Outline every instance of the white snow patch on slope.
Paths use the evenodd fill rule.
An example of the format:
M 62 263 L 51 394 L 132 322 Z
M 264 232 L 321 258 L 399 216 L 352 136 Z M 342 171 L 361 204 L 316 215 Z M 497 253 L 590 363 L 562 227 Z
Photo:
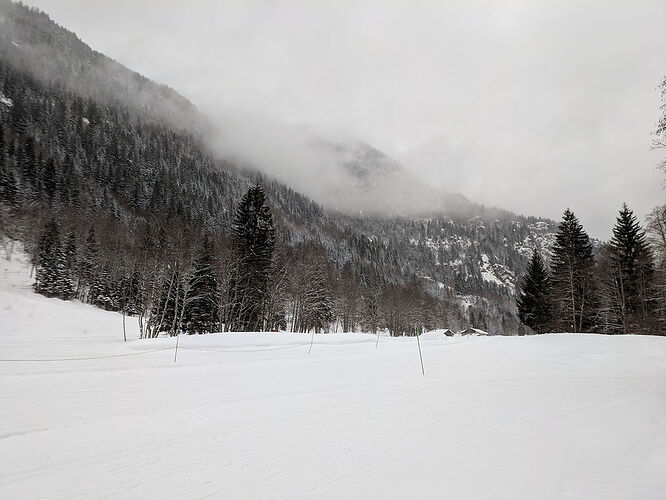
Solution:
M 503 286 L 504 284 L 495 274 L 487 254 L 481 254 L 482 260 L 480 269 L 482 278 L 484 281 L 494 283 L 498 285 Z
M 4 105 L 8 107 L 12 107 L 13 106 L 13 102 L 10 98 L 6 97 L 1 93 L 0 94 L 0 104 Z
M 420 338 L 426 377 L 421 375 L 416 338 L 381 338 L 376 349 L 374 336 L 363 334 L 318 335 L 308 356 L 309 334 L 227 334 L 181 337 L 177 364 L 172 363 L 174 339 L 122 342 L 121 316 L 76 303 L 43 298 L 31 292 L 27 265 L 23 257 L 8 262 L 0 259 L 0 359 L 0 446 L 0 490 L 3 498 L 396 498 L 543 499 L 582 498 L 664 500 L 666 479 L 666 338 L 633 336 L 563 335 L 506 338 L 456 337 L 428 333 Z M 112 355 L 102 359 L 49 361 L 5 361 L 9 359 L 79 358 Z M 128 331 L 136 338 L 136 322 L 129 321 Z

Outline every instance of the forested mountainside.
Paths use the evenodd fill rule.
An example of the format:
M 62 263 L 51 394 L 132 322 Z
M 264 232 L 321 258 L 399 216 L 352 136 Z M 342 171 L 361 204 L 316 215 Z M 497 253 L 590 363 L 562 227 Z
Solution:
M 18 68 L 28 69 L 35 78 L 47 82 L 56 81 L 82 97 L 94 99 L 101 104 L 120 104 L 140 111 L 144 119 L 169 123 L 172 127 L 193 129 L 202 134 L 209 124 L 190 102 L 167 86 L 157 84 L 89 47 L 73 33 L 57 25 L 44 13 L 7 0 L 0 0 L 0 49 L 4 62 Z
M 515 313 L 515 287 L 534 246 L 544 251 L 550 246 L 556 225 L 551 221 L 490 211 L 472 216 L 384 217 L 351 216 L 326 210 L 285 185 L 211 155 L 203 139 L 209 124 L 183 97 L 146 79 L 94 51 L 40 12 L 5 0 L 0 0 L 0 232 L 24 242 L 37 263 L 39 240 L 48 221 L 55 217 L 58 235 L 69 254 L 75 296 L 103 307 L 146 316 L 157 311 L 164 288 L 189 280 L 206 236 L 212 241 L 220 283 L 224 286 L 229 257 L 231 222 L 242 195 L 257 182 L 263 187 L 276 224 L 277 246 L 273 278 L 273 300 L 281 312 L 265 324 L 265 328 L 328 329 L 389 328 L 394 335 L 420 328 L 476 326 L 497 334 L 516 334 L 521 328 Z M 296 305 L 312 312 L 311 318 L 294 323 Z M 174 122 L 174 113 L 187 119 Z

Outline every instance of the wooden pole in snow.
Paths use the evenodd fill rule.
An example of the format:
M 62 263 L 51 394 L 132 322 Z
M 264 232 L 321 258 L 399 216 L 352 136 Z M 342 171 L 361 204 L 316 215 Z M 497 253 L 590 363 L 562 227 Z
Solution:
M 311 342 L 309 346 L 308 354 L 312 353 L 311 352 L 312 347 L 314 339 L 314 330 L 313 330 L 311 338 Z
M 176 336 L 177 338 L 175 347 L 174 360 L 174 364 L 176 363 L 177 357 L 178 348 L 179 338 L 179 334 L 178 332 Z
M 419 335 L 417 326 L 415 326 L 415 332 L 416 334 L 418 347 L 420 360 L 422 370 L 422 374 L 425 375 L 423 362 L 421 349 Z
M 125 343 L 127 341 L 126 334 L 126 311 L 124 307 L 123 309 L 122 323 L 123 329 L 123 335 Z

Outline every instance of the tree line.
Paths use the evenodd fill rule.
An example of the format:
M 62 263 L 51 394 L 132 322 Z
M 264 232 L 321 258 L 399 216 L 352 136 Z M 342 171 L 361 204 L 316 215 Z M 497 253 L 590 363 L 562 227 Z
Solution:
M 521 322 L 537 333 L 554 332 L 642 333 L 651 334 L 663 332 L 666 325 L 664 285 L 666 278 L 664 271 L 664 229 L 666 220 L 664 207 L 657 207 L 648 217 L 648 229 L 654 241 L 662 245 L 651 246 L 648 236 L 631 209 L 624 203 L 612 230 L 612 238 L 595 253 L 589 237 L 573 211 L 566 209 L 558 228 L 554 244 L 547 255 L 549 262 L 547 266 L 540 250 L 535 248 L 521 283 L 521 289 L 517 297 L 518 314 Z
M 204 141 L 206 119 L 174 92 L 146 79 L 87 47 L 72 33 L 53 23 L 45 14 L 16 3 L 0 2 L 5 29 L 0 30 L 0 236 L 22 241 L 35 263 L 40 262 L 39 244 L 48 223 L 55 218 L 50 236 L 61 250 L 56 276 L 70 276 L 55 290 L 43 289 L 43 293 L 77 298 L 107 309 L 139 314 L 145 334 L 191 327 L 184 304 L 188 300 L 191 274 L 209 246 L 218 284 L 220 325 L 231 325 L 232 302 L 242 311 L 249 307 L 248 294 L 228 299 L 232 285 L 243 280 L 235 256 L 233 222 L 242 198 L 255 183 L 262 185 L 275 229 L 272 268 L 265 301 L 264 328 L 353 330 L 387 328 L 395 335 L 438 327 L 460 329 L 471 326 L 502 334 L 517 334 L 524 330 L 516 315 L 514 284 L 525 268 L 532 246 L 544 247 L 553 235 L 554 222 L 533 217 L 477 212 L 462 218 L 435 213 L 421 217 L 389 217 L 350 215 L 330 212 L 284 185 L 211 154 Z M 662 117 L 654 145 L 664 144 L 664 121 Z M 490 272 L 503 280 L 487 279 Z M 205 272 L 199 281 L 208 282 Z
M 361 285 L 348 267 L 337 273 L 320 246 L 308 243 L 293 247 L 286 245 L 278 232 L 263 189 L 258 184 L 249 188 L 241 200 L 232 220 L 231 236 L 227 238 L 214 233 L 190 231 L 182 226 L 168 228 L 182 244 L 173 245 L 174 238 L 167 238 L 167 229 L 162 225 L 155 231 L 149 223 L 135 228 L 135 240 L 117 230 L 117 220 L 91 226 L 83 238 L 74 231 L 63 232 L 63 226 L 77 227 L 65 217 L 51 216 L 41 230 L 33 251 L 36 271 L 35 290 L 43 295 L 67 300 L 75 298 L 102 308 L 138 316 L 141 338 L 151 338 L 163 334 L 169 335 L 234 331 L 288 330 L 297 332 L 322 331 L 367 331 L 388 330 L 391 335 L 413 334 L 416 326 L 420 331 L 433 328 L 445 321 L 452 320 L 451 309 L 426 291 L 422 283 L 415 280 L 406 285 L 385 283 L 377 274 Z M 457 323 L 463 324 L 462 315 Z
M 517 297 L 517 307 L 520 320 L 535 332 L 576 332 L 666 334 L 666 204 L 657 206 L 647 215 L 644 229 L 631 209 L 623 203 L 616 220 L 610 241 L 602 245 L 595 255 L 589 237 L 573 212 L 567 208 L 558 227 L 555 244 L 549 249 L 541 249 L 550 261 L 550 265 L 546 265 L 541 251 L 535 247 L 521 283 L 521 289 Z M 661 100 L 660 115 L 653 136 L 653 148 L 666 150 L 666 76 L 660 84 Z M 666 158 L 658 166 L 666 173 Z
M 45 81 L 28 63 L 32 55 L 20 52 L 27 44 L 14 45 L 0 34 L 3 55 L 0 59 L 0 234 L 23 242 L 36 263 L 41 261 L 38 249 L 42 231 L 54 217 L 59 244 L 77 252 L 65 265 L 59 256 L 59 274 L 71 277 L 73 293 L 39 288 L 44 294 L 83 300 L 108 309 L 132 312 L 141 309 L 134 303 L 157 302 L 157 292 L 165 281 L 170 284 L 161 308 L 154 307 L 161 319 L 143 325 L 175 329 L 189 321 L 171 313 L 176 300 L 181 308 L 188 283 L 183 283 L 208 237 L 215 252 L 221 287 L 229 287 L 233 235 L 232 222 L 244 193 L 258 181 L 263 188 L 276 228 L 272 306 L 278 309 L 286 299 L 290 330 L 325 329 L 352 331 L 390 323 L 393 334 L 413 333 L 415 324 L 421 328 L 476 326 L 510 334 L 519 328 L 509 300 L 510 292 L 482 279 L 478 266 L 481 254 L 493 254 L 508 268 L 524 266 L 524 258 L 515 246 L 530 234 L 527 224 L 512 232 L 512 221 L 462 222 L 445 217 L 384 219 L 331 213 L 284 185 L 211 156 L 198 135 L 161 122 L 141 108 L 127 106 L 121 97 L 105 100 L 97 95 L 77 93 L 57 79 Z M 52 54 L 65 68 L 76 67 L 80 42 L 73 41 L 67 52 Z M 40 29 L 30 36 L 59 38 L 62 29 L 39 18 Z M 379 312 L 394 310 L 391 321 L 384 324 Z M 23 28 L 30 31 L 32 11 L 26 11 Z M 311 282 L 326 290 L 324 297 L 308 288 Z M 460 294 L 470 297 L 466 306 L 461 305 Z

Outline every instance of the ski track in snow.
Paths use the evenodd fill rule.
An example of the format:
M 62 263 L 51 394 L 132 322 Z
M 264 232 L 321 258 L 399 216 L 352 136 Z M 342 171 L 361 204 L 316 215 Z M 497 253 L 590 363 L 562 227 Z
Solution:
M 309 356 L 310 334 L 226 334 L 180 337 L 177 365 L 173 363 L 174 339 L 136 340 L 136 321 L 128 318 L 129 342 L 122 342 L 121 316 L 77 303 L 44 298 L 31 292 L 25 258 L 18 254 L 12 261 L 0 260 L 0 488 L 1 498 L 291 498 L 634 499 L 666 499 L 666 338 L 637 336 L 555 335 L 518 338 L 448 338 L 433 332 L 421 336 L 426 375 L 422 377 L 415 338 L 381 338 L 375 349 L 375 337 L 365 334 L 317 335 Z

